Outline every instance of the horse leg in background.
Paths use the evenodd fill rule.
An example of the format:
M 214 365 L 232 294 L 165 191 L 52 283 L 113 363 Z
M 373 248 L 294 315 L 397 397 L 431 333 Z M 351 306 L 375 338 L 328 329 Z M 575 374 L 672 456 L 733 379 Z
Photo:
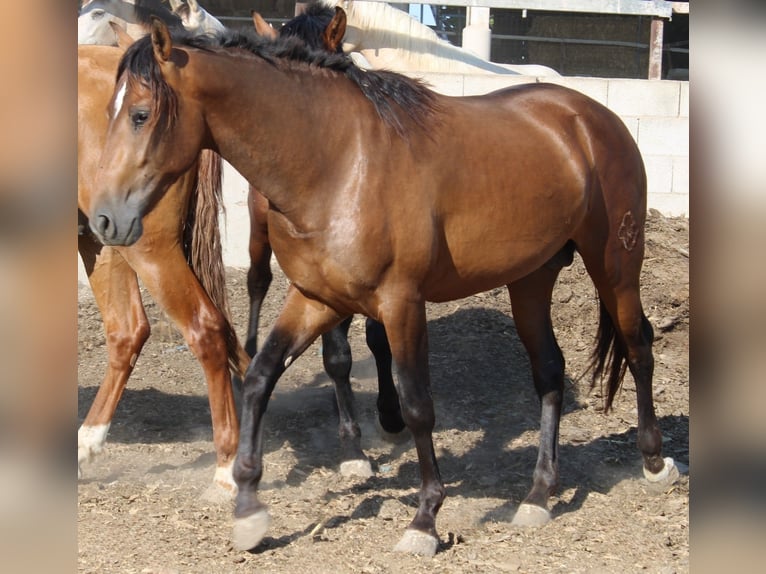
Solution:
M 136 272 L 153 298 L 179 329 L 190 349 L 200 363 L 207 383 L 214 442 L 217 458 L 214 485 L 223 490 L 222 494 L 233 495 L 236 489 L 232 476 L 232 468 L 237 446 L 239 428 L 233 393 L 227 346 L 228 323 L 222 313 L 212 302 L 190 268 L 179 242 L 160 237 L 168 231 L 156 225 L 146 225 L 143 238 L 131 247 L 121 248 L 123 255 Z M 209 490 L 205 495 L 217 499 L 217 491 Z M 144 219 L 153 218 L 158 208 Z
M 234 467 L 234 476 L 238 489 L 234 514 L 233 546 L 240 551 L 256 547 L 267 531 L 270 520 L 266 507 L 258 498 L 257 493 L 263 470 L 263 419 L 270 397 L 279 378 L 291 363 L 300 356 L 317 337 L 339 324 L 344 318 L 327 306 L 307 298 L 294 288 L 290 286 L 282 310 L 260 352 L 255 357 L 246 371 L 243 387 L 243 404 L 239 445 Z
M 348 340 L 348 331 L 354 316 L 350 316 L 339 325 L 322 335 L 322 352 L 324 368 L 334 383 L 339 420 L 339 435 L 341 446 L 341 456 L 340 473 L 345 476 L 354 476 L 369 477 L 374 474 L 369 460 L 361 449 L 361 432 L 355 416 L 354 397 L 350 382 L 350 375 L 352 364 L 352 357 L 351 350 Z
M 564 377 L 565 361 L 553 331 L 550 308 L 554 284 L 562 267 L 571 264 L 574 246 L 569 244 L 544 266 L 522 279 L 508 285 L 514 320 L 518 334 L 529 355 L 534 383 L 541 405 L 540 441 L 532 488 L 519 507 L 513 519 L 513 524 L 523 526 L 539 526 L 551 520 L 546 503 L 558 486 L 559 470 L 559 449 L 558 438 L 564 387 Z
M 399 397 L 393 380 L 392 369 L 392 355 L 385 328 L 380 322 L 367 318 L 366 323 L 366 342 L 375 359 L 378 379 L 378 388 L 379 392 L 377 401 L 378 419 L 384 438 L 396 441 L 402 436 L 402 432 L 406 427 L 401 412 Z
M 268 212 L 268 200 L 250 185 L 248 200 L 248 206 L 250 214 L 250 227 L 249 250 L 251 263 L 247 279 L 248 292 L 250 303 L 250 311 L 245 349 L 250 357 L 254 357 L 257 351 L 257 342 L 259 319 L 262 304 L 273 278 L 270 263 L 272 252 L 268 236 L 267 216 Z
M 113 417 L 137 358 L 150 333 L 150 326 L 146 317 L 135 272 L 115 249 L 101 245 L 87 231 L 78 237 L 78 246 L 95 300 L 103 318 L 108 360 L 106 373 L 93 402 L 78 432 L 78 476 L 81 476 L 81 465 L 102 450 Z
M 372 476 L 372 470 L 369 460 L 363 452 L 360 444 L 361 432 L 355 416 L 353 392 L 350 383 L 352 360 L 351 350 L 348 341 L 348 332 L 352 319 L 350 318 L 341 325 L 322 335 L 323 366 L 334 384 L 339 417 L 339 436 L 341 444 L 341 461 L 340 470 L 342 475 Z M 248 201 L 250 216 L 250 235 L 249 246 L 251 265 L 248 274 L 248 290 L 250 301 L 250 313 L 245 351 L 252 357 L 257 353 L 257 336 L 261 306 L 273 278 L 270 263 L 272 251 L 269 244 L 267 223 L 268 201 L 251 186 Z M 380 412 L 382 400 L 385 407 L 385 414 L 381 414 L 382 427 L 389 433 L 399 433 L 403 428 L 397 395 L 391 375 L 391 358 L 382 324 L 377 324 L 382 335 L 375 335 L 371 343 L 368 329 L 368 345 L 375 356 L 378 369 L 379 392 L 378 407 Z

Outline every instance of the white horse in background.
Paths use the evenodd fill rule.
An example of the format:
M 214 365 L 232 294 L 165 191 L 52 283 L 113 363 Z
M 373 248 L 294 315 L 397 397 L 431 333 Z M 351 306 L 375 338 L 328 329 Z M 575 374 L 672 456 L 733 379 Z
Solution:
M 168 0 L 174 13 L 181 18 L 184 28 L 196 34 L 216 34 L 227 30 L 221 22 L 200 6 L 196 0 Z
M 145 34 L 152 15 L 160 18 L 171 27 L 183 27 L 194 34 L 212 34 L 225 30 L 223 24 L 201 7 L 196 0 L 170 0 L 171 9 L 158 0 L 85 0 L 80 10 L 78 18 L 78 44 L 118 45 L 118 38 L 116 32 L 108 23 L 113 22 L 130 37 L 136 39 Z
M 386 69 L 398 72 L 418 72 L 512 74 L 535 76 L 559 76 L 558 72 L 548 67 L 540 65 L 517 65 L 493 63 L 441 39 L 431 28 L 419 22 L 407 13 L 383 2 L 368 2 L 360 0 L 318 0 L 331 7 L 340 6 L 347 14 L 347 24 L 343 48 L 346 53 L 359 52 L 373 69 Z

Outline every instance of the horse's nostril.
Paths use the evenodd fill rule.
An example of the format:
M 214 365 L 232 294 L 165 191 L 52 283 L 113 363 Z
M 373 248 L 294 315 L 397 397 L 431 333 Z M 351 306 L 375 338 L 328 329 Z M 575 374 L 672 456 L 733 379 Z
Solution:
M 114 226 L 112 223 L 110 218 L 105 214 L 98 214 L 95 219 L 95 230 L 97 234 L 103 238 L 107 239 L 110 235 L 114 233 Z

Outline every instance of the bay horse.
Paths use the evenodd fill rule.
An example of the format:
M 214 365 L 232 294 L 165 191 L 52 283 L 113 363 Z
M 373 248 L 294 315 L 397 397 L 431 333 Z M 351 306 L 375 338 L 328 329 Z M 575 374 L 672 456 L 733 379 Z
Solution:
M 606 409 L 610 408 L 627 368 L 631 370 L 637 388 L 638 442 L 646 478 L 652 481 L 673 480 L 678 472 L 671 458 L 664 458 L 652 397 L 653 332 L 641 305 L 639 277 L 643 261 L 646 206 L 646 176 L 641 155 L 630 133 L 615 113 L 585 95 L 562 86 L 541 83 L 516 86 L 482 96 L 454 98 L 436 94 L 417 81 L 392 72 L 359 70 L 347 56 L 314 51 L 294 37 L 272 41 L 237 31 L 209 40 L 172 33 L 157 19 L 150 35 L 132 45 L 121 60 L 109 109 L 109 124 L 89 213 L 92 230 L 107 245 L 131 245 L 142 237 L 142 217 L 205 148 L 217 151 L 269 199 L 269 236 L 275 255 L 291 284 L 282 311 L 245 374 L 240 436 L 234 472 L 237 489 L 232 542 L 241 550 L 256 547 L 268 530 L 269 514 L 256 493 L 262 475 L 263 415 L 279 377 L 319 335 L 358 312 L 384 324 L 395 366 L 402 416 L 414 439 L 421 477 L 419 508 L 395 550 L 433 556 L 439 544 L 435 519 L 445 495 L 432 440 L 435 415 L 430 389 L 425 303 L 449 301 L 506 284 L 517 331 L 530 357 L 535 387 L 541 402 L 540 446 L 531 488 L 513 519 L 518 524 L 541 524 L 551 519 L 546 503 L 558 484 L 558 435 L 564 383 L 564 359 L 550 321 L 551 294 L 560 270 L 578 251 L 598 292 L 600 316 L 593 366 L 594 379 L 606 376 Z

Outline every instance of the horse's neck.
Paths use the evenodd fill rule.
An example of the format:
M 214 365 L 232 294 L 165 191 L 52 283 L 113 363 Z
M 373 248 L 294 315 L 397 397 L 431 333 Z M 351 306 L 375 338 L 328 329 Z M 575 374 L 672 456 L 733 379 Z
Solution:
M 254 186 L 263 192 L 266 197 L 279 205 L 296 198 L 296 190 L 309 187 L 318 176 L 310 170 L 318 171 L 338 150 L 327 150 L 326 139 L 328 134 L 343 132 L 343 101 L 332 101 L 333 105 L 318 104 L 313 82 L 328 82 L 325 77 L 306 72 L 305 79 L 299 83 L 289 74 L 260 59 L 229 57 L 201 54 L 199 58 L 216 60 L 212 66 L 202 66 L 197 73 L 204 77 L 203 98 L 204 113 L 214 149 Z M 328 93 L 328 100 L 339 100 L 331 89 Z M 299 171 L 295 166 L 303 166 Z

